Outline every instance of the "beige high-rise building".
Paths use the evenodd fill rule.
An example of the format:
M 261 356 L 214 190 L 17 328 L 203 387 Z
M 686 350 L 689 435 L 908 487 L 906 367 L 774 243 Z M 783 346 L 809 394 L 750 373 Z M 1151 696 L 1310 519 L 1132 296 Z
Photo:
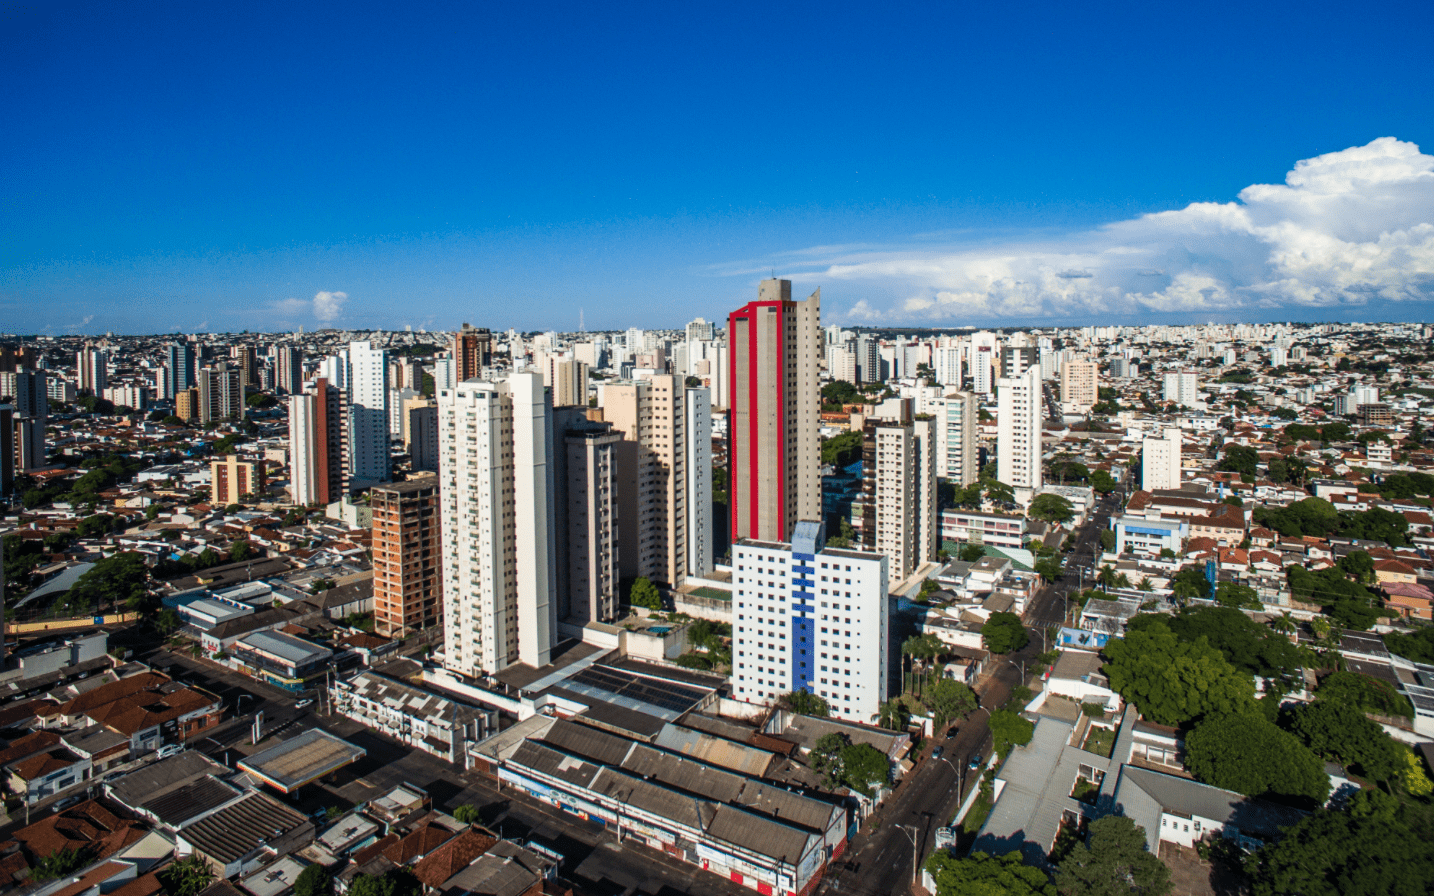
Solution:
M 468 381 L 438 392 L 445 653 L 445 668 L 469 677 L 492 673 L 518 662 L 538 668 L 549 663 L 556 635 L 555 566 L 555 515 L 549 511 L 554 479 L 550 459 L 553 411 L 539 373 L 519 371 L 498 382 Z
M 728 333 L 730 376 L 729 443 L 729 494 L 731 543 L 746 537 L 776 543 L 788 542 L 796 522 L 821 518 L 819 413 L 820 409 L 820 371 L 823 361 L 823 337 L 820 325 L 820 289 L 802 302 L 791 301 L 791 281 L 771 279 L 760 282 L 758 299 L 729 314 Z
M 642 576 L 674 587 L 684 581 L 687 558 L 687 462 L 684 376 L 658 375 L 640 381 L 607 385 L 603 390 L 603 417 L 623 438 L 617 447 L 620 505 L 619 560 L 623 578 Z
M 266 486 L 264 461 L 240 461 L 237 455 L 229 455 L 223 458 L 211 461 L 211 504 L 226 505 L 238 503 L 243 496 L 263 496 Z
M 1071 414 L 1083 414 L 1088 412 L 1098 399 L 1098 364 L 1084 357 L 1066 359 L 1062 365 L 1060 377 L 1061 399 L 1062 411 Z
M 585 408 L 588 404 L 589 377 L 587 365 L 576 359 L 570 354 L 543 354 L 538 357 L 537 364 L 543 373 L 545 383 L 551 390 L 553 407 L 581 406 Z
M 934 419 L 915 419 L 910 398 L 888 401 L 865 423 L 863 447 L 863 489 L 861 497 L 861 544 L 864 549 L 887 556 L 890 574 L 897 582 L 910 576 L 923 563 L 936 559 L 936 429 Z
M 978 416 L 980 396 L 970 392 L 954 392 L 933 403 L 937 432 L 936 437 L 937 449 L 936 468 L 937 476 L 962 487 L 974 484 L 978 479 L 977 448 Z
M 437 476 L 422 476 L 400 483 L 379 484 L 370 490 L 370 503 L 373 513 L 372 536 L 374 616 L 375 633 L 382 637 L 402 638 L 438 623 L 441 619 L 442 593 L 440 524 Z
M 244 403 L 244 392 L 239 371 L 225 366 L 201 368 L 198 375 L 198 415 L 201 422 L 213 422 L 244 418 L 247 409 Z
M 176 392 L 175 400 L 175 415 L 186 422 L 194 421 L 198 418 L 199 398 L 199 391 L 197 387 Z

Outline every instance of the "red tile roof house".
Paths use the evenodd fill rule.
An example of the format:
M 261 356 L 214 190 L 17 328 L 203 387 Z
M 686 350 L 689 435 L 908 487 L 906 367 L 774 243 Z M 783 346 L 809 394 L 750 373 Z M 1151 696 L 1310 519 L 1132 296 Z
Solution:
M 78 697 L 62 707 L 62 715 L 71 720 L 86 719 L 129 738 L 131 753 L 138 754 L 156 749 L 164 743 L 182 742 L 218 724 L 222 715 L 222 701 L 216 696 L 196 688 L 183 686 L 157 673 L 142 673 L 103 686 Z
M 1417 619 L 1434 622 L 1434 592 L 1421 584 L 1389 583 L 1383 586 L 1383 590 L 1387 596 L 1385 603 L 1387 607 L 1398 612 L 1406 619 Z

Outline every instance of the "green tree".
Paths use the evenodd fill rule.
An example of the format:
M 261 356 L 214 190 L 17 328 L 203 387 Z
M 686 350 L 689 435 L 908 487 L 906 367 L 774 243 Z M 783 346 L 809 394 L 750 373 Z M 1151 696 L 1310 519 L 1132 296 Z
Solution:
M 30 875 L 30 880 L 37 883 L 47 881 L 70 874 L 89 864 L 91 860 L 91 852 L 88 848 L 76 849 L 66 847 L 62 848 L 39 860 Z
M 877 788 L 889 782 L 891 766 L 889 758 L 871 745 L 866 743 L 848 744 L 839 751 L 842 779 L 846 786 L 868 797 L 873 796 Z
M 850 432 L 840 434 L 829 439 L 823 440 L 821 444 L 821 464 L 826 465 L 833 465 L 839 467 L 845 467 L 861 459 L 863 436 L 862 432 Z
M 453 814 L 454 818 L 461 823 L 470 825 L 476 823 L 480 820 L 481 814 L 477 806 L 470 804 L 465 804 L 456 808 Z
M 1027 516 L 1032 518 L 1055 523 L 1066 523 L 1075 517 L 1074 507 L 1069 500 L 1059 495 L 1048 493 L 1036 495 L 1027 509 Z
M 1402 772 L 1404 762 L 1401 747 L 1377 724 L 1369 719 L 1358 709 L 1350 705 L 1318 699 L 1313 703 L 1297 706 L 1290 714 L 1289 730 L 1301 739 L 1315 754 L 1347 766 L 1357 766 L 1363 777 L 1378 782 L 1390 781 Z
M 984 481 L 984 499 L 998 506 L 1008 506 L 1014 504 L 1015 500 L 1013 487 L 997 480 L 992 479 Z
M 981 546 L 972 544 L 963 544 L 960 549 L 958 559 L 963 562 L 973 563 L 978 561 L 985 556 L 985 551 Z
M 1102 550 L 1108 552 L 1114 550 L 1117 543 L 1115 533 L 1109 529 L 1102 529 L 1099 536 Z
M 904 702 L 899 699 L 892 699 L 882 703 L 879 708 L 877 719 L 880 727 L 894 731 L 901 731 L 905 726 L 909 718 L 909 713 Z
M 174 862 L 167 868 L 159 872 L 157 876 L 168 896 L 196 896 L 214 881 L 215 874 L 208 862 L 197 854 L 192 854 Z
M 1002 756 L 1007 755 L 1012 747 L 1029 743 L 1034 733 L 1034 724 L 1014 711 L 1002 709 L 990 714 L 989 724 L 996 752 Z
M 807 690 L 803 689 L 790 692 L 783 696 L 782 701 L 790 710 L 799 714 L 817 717 L 826 717 L 830 715 L 830 706 L 825 699 Z
M 1090 483 L 1095 492 L 1103 495 L 1115 491 L 1119 484 L 1108 471 L 1101 469 L 1097 469 L 1091 474 Z
M 1159 724 L 1178 725 L 1209 715 L 1222 715 L 1254 709 L 1254 683 L 1250 677 L 1232 667 L 1222 654 L 1203 639 L 1183 643 L 1166 625 L 1151 625 L 1127 631 L 1125 637 L 1108 641 L 1103 652 L 1107 661 L 1103 668 L 1112 689 L 1137 706 L 1141 713 Z
M 1315 693 L 1316 699 L 1344 704 L 1365 712 L 1413 719 L 1413 708 L 1408 698 L 1402 695 L 1389 683 L 1356 672 L 1335 671 L 1324 677 Z
M 1316 804 L 1322 803 L 1329 793 L 1329 780 L 1319 759 L 1295 736 L 1278 728 L 1254 708 L 1249 711 L 1209 717 L 1196 726 L 1186 738 L 1187 766 L 1197 779 L 1214 786 L 1252 796 L 1271 794 L 1305 798 Z
M 1430 830 L 1427 808 L 1404 803 L 1378 790 L 1364 790 L 1354 795 L 1346 809 L 1320 808 L 1296 823 L 1277 841 L 1265 847 L 1246 863 L 1253 896 L 1425 896 L 1434 891 L 1434 831 Z
M 663 607 L 661 597 L 655 585 L 646 576 L 639 576 L 633 582 L 630 590 L 629 601 L 632 606 L 656 611 L 660 611 Z
M 1158 858 L 1147 850 L 1145 830 L 1129 818 L 1121 815 L 1109 815 L 1090 822 L 1088 843 L 1077 844 L 1060 863 L 1056 879 L 1056 889 L 1063 896 L 1119 896 L 1125 894 L 1144 896 L 1163 896 L 1172 890 L 1170 870 Z
M 1216 600 L 1221 606 L 1226 607 L 1248 609 L 1262 609 L 1263 605 L 1252 587 L 1238 583 L 1221 581 L 1217 584 L 1216 593 Z
M 925 868 L 931 874 L 936 886 L 936 896 L 1056 896 L 1056 890 L 1042 870 L 1025 864 L 1020 851 L 1013 851 L 997 857 L 983 852 L 976 852 L 965 858 L 956 858 L 947 850 L 938 850 L 928 858 Z
M 109 604 L 137 609 L 146 604 L 148 596 L 145 586 L 148 574 L 143 555 L 136 552 L 123 552 L 101 560 L 77 579 L 75 586 L 66 594 L 65 603 L 72 610 L 86 612 Z
M 1063 566 L 1059 558 L 1053 557 L 1048 557 L 1036 562 L 1033 570 L 1047 582 L 1053 582 L 1060 578 L 1063 572 Z
M 846 735 L 838 732 L 830 732 L 819 737 L 810 750 L 808 756 L 808 763 L 812 769 L 823 776 L 824 786 L 831 789 L 839 785 L 843 779 L 842 752 L 851 743 Z
M 1237 472 L 1243 475 L 1255 476 L 1260 462 L 1258 452 L 1253 448 L 1243 445 L 1231 443 L 1227 447 L 1218 469 L 1224 471 Z
M 332 892 L 332 880 L 329 874 L 322 865 L 315 864 L 307 866 L 296 878 L 292 896 L 330 896 Z
M 163 608 L 155 617 L 154 623 L 156 628 L 163 636 L 168 637 L 180 628 L 183 623 L 176 611 L 170 608 Z
M 1022 649 L 1029 641 L 1029 635 L 1019 617 L 1015 613 L 1001 612 L 994 612 L 983 625 L 981 631 L 983 644 L 988 651 L 997 654 L 1006 654 Z
M 923 701 L 933 712 L 935 728 L 942 728 L 948 721 L 960 718 L 975 710 L 977 706 L 977 700 L 973 691 L 964 683 L 942 677 L 924 695 Z

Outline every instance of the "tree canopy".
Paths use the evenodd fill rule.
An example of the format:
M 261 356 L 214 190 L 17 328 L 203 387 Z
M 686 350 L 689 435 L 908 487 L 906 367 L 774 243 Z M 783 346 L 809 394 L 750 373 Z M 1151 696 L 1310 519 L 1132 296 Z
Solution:
M 1124 815 L 1109 815 L 1089 823 L 1088 843 L 1077 844 L 1060 863 L 1056 879 L 1056 887 L 1061 896 L 1098 896 L 1129 894 L 1133 896 L 1163 896 L 1172 890 L 1170 871 L 1160 859 L 1147 850 L 1145 830 Z
M 1361 631 L 1366 630 L 1380 618 L 1381 613 L 1376 596 L 1366 587 L 1350 580 L 1337 568 L 1326 568 L 1311 572 L 1302 566 L 1293 564 L 1285 569 L 1292 593 L 1303 601 L 1319 604 L 1329 618 L 1342 627 Z
M 1389 781 L 1402 773 L 1404 763 L 1403 750 L 1378 724 L 1368 719 L 1359 709 L 1347 704 L 1318 699 L 1314 703 L 1300 705 L 1290 712 L 1289 728 L 1316 754 L 1347 767 L 1356 767 L 1365 778 L 1378 782 Z
M 1252 796 L 1272 795 L 1307 799 L 1317 806 L 1329 793 L 1329 780 L 1318 757 L 1295 736 L 1282 730 L 1256 710 L 1211 716 L 1196 726 L 1186 737 L 1187 766 L 1197 779 L 1214 786 Z
M 1075 514 L 1074 508 L 1071 502 L 1063 496 L 1049 493 L 1042 493 L 1033 498 L 1027 510 L 1027 516 L 1032 518 L 1055 523 L 1065 523 L 1074 518 Z
M 1334 671 L 1325 676 L 1321 681 L 1315 694 L 1317 699 L 1344 704 L 1355 708 L 1359 711 L 1413 719 L 1413 708 L 1408 698 L 1400 694 L 1389 683 L 1356 672 L 1344 671 Z
M 64 606 L 75 612 L 84 612 L 109 604 L 135 609 L 143 606 L 147 599 L 146 583 L 148 571 L 142 554 L 135 552 L 123 552 L 101 560 L 79 578 L 63 600 Z
M 1208 607 L 1185 608 L 1174 616 L 1142 615 L 1131 620 L 1130 625 L 1138 629 L 1150 625 L 1165 625 L 1182 641 L 1193 642 L 1203 637 L 1235 668 L 1254 676 L 1284 680 L 1292 684 L 1302 675 L 1303 659 L 1300 650 L 1285 637 L 1256 622 L 1235 608 Z
M 1182 642 L 1167 625 L 1148 623 L 1106 643 L 1103 653 L 1107 661 L 1103 669 L 1109 680 L 1111 688 L 1136 705 L 1141 713 L 1159 724 L 1178 725 L 1209 715 L 1223 715 L 1252 710 L 1254 705 L 1254 684 L 1250 676 L 1233 667 L 1221 652 L 1203 638 Z
M 970 687 L 963 683 L 944 677 L 927 689 L 922 700 L 932 711 L 937 729 L 944 726 L 947 721 L 965 716 L 977 708 L 977 697 Z
M 825 699 L 807 690 L 803 689 L 789 692 L 782 698 L 784 703 L 794 712 L 804 715 L 819 717 L 826 717 L 830 715 L 830 706 Z
M 1434 890 L 1434 829 L 1427 804 L 1401 802 L 1378 790 L 1365 789 L 1354 795 L 1346 808 L 1319 808 L 1286 831 L 1281 839 L 1263 849 L 1247 863 L 1253 896 L 1425 896 Z
M 1029 743 L 1034 733 L 1034 724 L 1014 711 L 1002 709 L 991 713 L 989 723 L 996 751 L 1004 757 L 1012 747 Z
M 1022 649 L 1029 641 L 1029 636 L 1019 616 L 1013 613 L 1003 612 L 994 612 L 983 625 L 981 631 L 983 643 L 986 649 L 995 654 L 1006 654 Z
M 955 858 L 946 850 L 938 850 L 929 857 L 925 866 L 934 879 L 937 896 L 1056 896 L 1056 890 L 1042 870 L 1025 864 L 1019 850 L 999 856 L 993 856 L 983 852 L 976 852 L 965 858 Z
M 659 591 L 655 585 L 645 576 L 639 576 L 633 581 L 629 596 L 629 601 L 632 606 L 656 611 L 661 610 L 663 606 Z

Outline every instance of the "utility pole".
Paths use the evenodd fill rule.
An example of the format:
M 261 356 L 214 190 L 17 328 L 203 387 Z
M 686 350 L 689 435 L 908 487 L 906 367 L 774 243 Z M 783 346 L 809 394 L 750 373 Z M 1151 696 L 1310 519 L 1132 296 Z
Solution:
M 916 836 L 916 827 L 913 825 L 899 825 L 898 827 L 906 833 L 913 843 L 913 873 L 912 884 L 913 888 L 918 884 L 920 868 L 919 859 L 919 842 Z

